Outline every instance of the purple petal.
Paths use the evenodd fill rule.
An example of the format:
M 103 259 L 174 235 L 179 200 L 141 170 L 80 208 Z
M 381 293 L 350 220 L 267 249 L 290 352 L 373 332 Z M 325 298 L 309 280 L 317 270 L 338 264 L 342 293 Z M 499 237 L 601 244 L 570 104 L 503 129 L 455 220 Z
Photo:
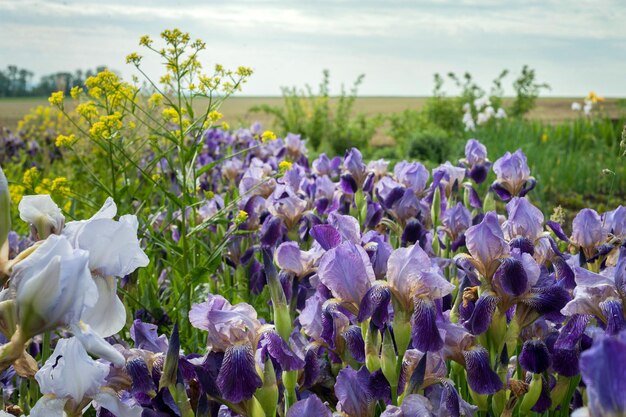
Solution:
M 266 349 L 270 356 L 277 361 L 283 371 L 291 371 L 303 369 L 305 365 L 304 360 L 296 355 L 284 339 L 275 331 L 269 331 L 264 333 L 260 343 L 262 349 Z
M 614 298 L 610 298 L 598 304 L 607 322 L 606 325 L 606 334 L 611 335 L 616 335 L 622 330 L 626 328 L 626 322 L 624 317 L 622 300 Z
M 506 258 L 502 260 L 501 265 L 496 272 L 494 276 L 495 283 L 496 281 L 506 293 L 513 296 L 519 296 L 525 293 L 528 288 L 528 278 L 522 262 L 513 258 Z
M 536 373 L 542 373 L 548 369 L 551 365 L 550 354 L 544 342 L 540 340 L 533 339 L 525 342 L 519 357 L 520 364 L 524 370 Z
M 499 258 L 506 256 L 509 252 L 509 247 L 504 238 L 497 216 L 496 212 L 488 212 L 485 216 L 481 223 L 475 226 L 470 227 L 466 232 L 466 245 L 473 258 L 479 261 L 486 268 Z
M 581 354 L 580 365 L 583 380 L 587 386 L 588 404 L 591 415 L 603 416 L 622 415 L 626 412 L 626 377 L 626 341 L 623 332 L 618 338 L 603 338 L 594 342 L 593 346 Z
M 130 332 L 131 337 L 135 344 L 135 348 L 147 350 L 156 353 L 167 351 L 167 347 L 168 345 L 166 335 L 157 336 L 157 326 L 153 324 L 145 323 L 138 319 L 136 319 L 131 327 Z
M 324 250 L 329 250 L 338 246 L 341 242 L 341 236 L 335 227 L 327 224 L 321 224 L 313 227 L 310 232 L 311 236 L 317 241 Z
M 334 297 L 359 305 L 364 296 L 374 280 L 374 273 L 370 262 L 366 252 L 360 247 L 349 241 L 346 241 L 325 253 L 321 258 L 318 270 L 318 274 L 320 281 L 332 291 Z
M 381 285 L 373 285 L 367 292 L 360 303 L 357 321 L 362 322 L 371 317 L 371 322 L 378 330 L 382 329 L 389 319 L 389 313 L 388 308 L 391 298 L 391 293 L 388 287 Z
M 332 412 L 316 395 L 312 395 L 305 399 L 297 402 L 291 406 L 287 412 L 286 417 L 332 417 Z
M 565 242 L 569 243 L 569 239 L 564 232 L 560 224 L 554 221 L 550 220 L 549 219 L 546 223 L 546 224 L 555 234 L 558 238 Z
M 413 314 L 411 319 L 412 325 L 412 343 L 415 348 L 423 352 L 434 352 L 440 350 L 443 346 L 443 342 L 436 321 L 436 313 L 435 304 L 429 299 L 420 297 L 415 300 L 415 305 Z
M 497 307 L 498 299 L 492 295 L 488 294 L 482 294 L 476 302 L 469 320 L 464 323 L 464 327 L 474 335 L 479 335 L 487 331 L 491 323 L 492 317 Z
M 366 417 L 370 416 L 370 409 L 373 399 L 371 394 L 368 389 L 369 378 L 369 374 L 366 368 L 362 368 L 359 372 L 349 367 L 342 369 L 337 376 L 335 386 L 335 393 L 338 400 L 337 409 L 352 417 Z
M 475 346 L 463 352 L 465 361 L 465 365 L 467 372 L 467 382 L 472 390 L 479 394 L 493 394 L 502 389 L 503 384 L 500 378 L 491 367 L 489 358 L 489 354 L 487 350 L 480 346 Z
M 554 285 L 549 287 L 537 287 L 531 289 L 527 298 L 521 301 L 535 310 L 540 314 L 544 315 L 559 312 L 567 303 L 570 299 L 569 291 L 557 285 Z
M 244 400 L 250 399 L 254 394 L 257 388 L 260 388 L 263 384 L 256 370 L 252 348 L 246 344 L 242 344 L 229 347 L 225 353 L 220 371 L 216 381 L 223 398 L 233 403 L 238 403 Z

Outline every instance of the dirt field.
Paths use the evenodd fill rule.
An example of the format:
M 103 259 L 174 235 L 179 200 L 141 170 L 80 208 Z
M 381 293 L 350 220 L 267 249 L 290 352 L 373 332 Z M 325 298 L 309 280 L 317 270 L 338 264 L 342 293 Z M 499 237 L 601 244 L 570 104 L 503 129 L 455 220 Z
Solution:
M 282 97 L 235 97 L 226 101 L 222 106 L 220 111 L 225 115 L 225 119 L 233 126 L 237 126 L 241 123 L 245 125 L 258 120 L 267 127 L 271 122 L 271 118 L 262 113 L 251 113 L 248 109 L 259 104 L 282 105 Z M 389 114 L 409 109 L 419 110 L 426 101 L 426 97 L 361 97 L 356 100 L 355 109 L 356 113 L 364 113 L 368 115 L 383 114 Z M 576 100 L 581 102 L 580 98 L 539 98 L 537 107 L 530 113 L 530 118 L 552 122 L 559 122 L 576 116 L 578 114 L 571 110 L 571 103 Z M 19 98 L 15 99 L 0 99 L 0 127 L 5 127 L 14 130 L 18 122 L 30 109 L 40 105 L 47 105 L 47 98 Z M 611 114 L 618 114 L 617 99 L 608 99 L 601 106 Z

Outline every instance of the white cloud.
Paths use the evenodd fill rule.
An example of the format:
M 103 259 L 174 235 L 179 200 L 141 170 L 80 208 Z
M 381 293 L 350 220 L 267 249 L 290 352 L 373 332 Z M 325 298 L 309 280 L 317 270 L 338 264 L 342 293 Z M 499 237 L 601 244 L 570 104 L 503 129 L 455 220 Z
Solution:
M 139 36 L 147 33 L 154 36 L 166 27 L 179 27 L 208 42 L 207 62 L 253 66 L 257 72 L 244 92 L 251 94 L 278 94 L 280 85 L 317 84 L 322 68 L 329 68 L 334 79 L 348 83 L 361 73 L 368 74 L 362 91 L 369 94 L 428 94 L 432 88 L 431 73 L 469 70 L 486 83 L 503 68 L 519 69 L 525 62 L 536 68 L 540 78 L 554 84 L 553 94 L 575 94 L 588 90 L 593 83 L 601 84 L 596 89 L 605 94 L 626 94 L 626 88 L 619 74 L 626 72 L 626 64 L 619 59 L 626 53 L 626 6 L 620 0 L 546 1 L 447 0 L 391 1 L 354 0 L 313 2 L 240 0 L 225 2 L 158 0 L 129 2 L 118 1 L 68 0 L 63 2 L 27 0 L 20 1 L 0 0 L 0 24 L 9 36 L 0 36 L 0 66 L 14 63 L 34 70 L 39 74 L 59 70 L 93 67 L 102 63 L 129 73 L 123 62 L 126 54 L 136 50 Z M 157 71 L 158 59 L 145 61 L 151 71 Z

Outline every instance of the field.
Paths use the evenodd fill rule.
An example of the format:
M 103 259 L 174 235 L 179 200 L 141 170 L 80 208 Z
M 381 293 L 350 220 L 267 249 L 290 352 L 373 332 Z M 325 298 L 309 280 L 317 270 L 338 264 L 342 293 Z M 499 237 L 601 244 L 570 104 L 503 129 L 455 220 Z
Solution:
M 230 96 L 252 71 L 217 67 L 215 77 L 202 76 L 196 54 L 206 46 L 176 29 L 162 33 L 163 48 L 149 49 L 165 60 L 162 93 L 143 95 L 115 74 L 104 69 L 79 88 L 53 92 L 48 99 L 0 100 L 0 124 L 19 132 L 0 131 L 0 416 L 107 417 L 313 417 L 503 416 L 518 417 L 623 416 L 626 373 L 626 114 L 619 101 L 590 95 L 584 112 L 571 110 L 571 98 L 539 98 L 530 72 L 514 100 L 467 87 L 460 97 L 399 98 L 340 96 L 233 97 L 219 109 L 189 92 Z M 250 112 L 250 107 L 274 104 L 263 112 Z M 131 54 L 127 60 L 139 67 L 141 59 Z
M 248 111 L 253 107 L 263 104 L 278 106 L 283 106 L 283 97 L 243 97 L 235 96 L 226 101 L 220 109 L 226 120 L 235 127 L 240 124 L 246 126 L 257 120 L 267 127 L 273 119 L 262 113 L 252 113 Z M 421 97 L 357 97 L 353 112 L 373 116 L 377 114 L 391 114 L 400 112 L 407 109 L 414 110 L 421 110 L 427 98 Z M 550 123 L 556 123 L 575 118 L 576 114 L 571 111 L 571 102 L 582 100 L 578 98 L 539 98 L 536 108 L 528 115 L 529 119 L 544 121 Z M 0 99 L 0 126 L 15 129 L 19 120 L 32 108 L 42 105 L 48 105 L 47 98 L 17 98 L 15 99 Z M 618 115 L 617 99 L 608 99 L 603 107 L 609 115 Z M 202 100 L 198 100 L 197 107 L 202 108 L 204 104 Z M 381 137 L 380 141 L 386 141 Z M 71 104 L 67 107 L 71 108 Z

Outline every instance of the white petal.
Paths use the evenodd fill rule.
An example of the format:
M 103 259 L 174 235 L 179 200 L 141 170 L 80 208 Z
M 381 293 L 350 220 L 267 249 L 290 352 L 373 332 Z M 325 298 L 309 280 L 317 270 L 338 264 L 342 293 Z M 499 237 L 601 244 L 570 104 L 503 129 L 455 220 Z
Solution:
M 97 395 L 94 400 L 98 405 L 105 408 L 117 417 L 141 417 L 143 408 L 137 404 L 130 405 L 123 403 L 117 395 L 112 391 L 108 389 L 102 389 Z
M 106 360 L 118 367 L 123 367 L 125 364 L 125 359 L 123 355 L 99 335 L 88 325 L 81 322 L 70 327 L 73 333 L 79 340 L 87 351 L 93 355 Z
M 106 383 L 105 379 L 109 372 L 109 365 L 97 362 L 90 357 L 83 346 L 77 338 L 72 337 L 68 339 L 60 339 L 52 355 L 35 375 L 42 393 L 47 394 L 53 394 L 60 398 L 70 397 L 79 403 L 86 397 L 92 397 L 98 392 L 99 388 Z
M 60 399 L 53 396 L 45 395 L 39 399 L 35 405 L 31 410 L 29 417 L 65 417 L 64 410 L 65 404 L 67 400 L 65 399 Z M 0 417 L 4 416 L 6 414 L 0 414 Z M 6 416 L 10 416 L 8 413 Z
M 117 278 L 110 276 L 104 278 L 95 274 L 93 277 L 98 292 L 97 301 L 92 307 L 87 308 L 81 316 L 81 320 L 89 325 L 97 333 L 103 337 L 108 337 L 117 333 L 124 327 L 126 320 L 126 311 L 124 305 L 117 295 Z

